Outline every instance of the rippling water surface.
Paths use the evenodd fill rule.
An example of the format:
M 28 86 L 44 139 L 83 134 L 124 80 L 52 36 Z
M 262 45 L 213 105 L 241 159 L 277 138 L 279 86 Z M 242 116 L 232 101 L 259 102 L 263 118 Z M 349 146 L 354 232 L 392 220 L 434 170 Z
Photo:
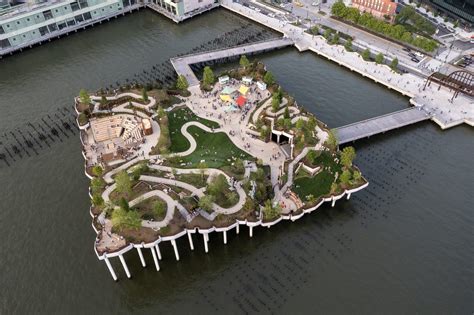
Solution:
M 243 228 L 240 235 L 229 235 L 228 246 L 222 245 L 222 235 L 211 234 L 210 253 L 204 254 L 202 240 L 195 238 L 195 252 L 190 251 L 186 240 L 178 240 L 181 260 L 176 262 L 170 244 L 163 245 L 162 272 L 155 272 L 150 253 L 146 253 L 148 268 L 141 268 L 136 252 L 125 254 L 133 279 L 128 281 L 118 261 L 112 260 L 121 281 L 113 282 L 104 263 L 98 261 L 93 250 L 94 234 L 88 212 L 87 180 L 83 174 L 83 161 L 77 132 L 65 130 L 37 152 L 21 158 L 14 154 L 9 167 L 0 160 L 0 235 L 2 242 L 0 261 L 0 313 L 18 313 L 190 313 L 316 313 L 440 313 L 467 314 L 473 311 L 474 282 L 473 185 L 474 131 L 466 126 L 442 132 L 433 123 L 427 122 L 356 143 L 358 154 L 356 162 L 370 182 L 368 188 L 332 209 L 327 206 L 293 224 L 283 223 L 270 229 L 256 229 L 251 240 Z M 51 125 L 58 109 L 66 106 L 59 118 L 66 117 L 74 96 L 80 88 L 95 89 L 128 78 L 179 53 L 183 53 L 247 22 L 221 9 L 178 26 L 151 12 L 143 11 L 3 60 L 0 65 L 0 149 L 15 140 L 10 133 L 30 122 L 39 125 L 43 119 Z M 333 128 L 342 125 L 407 107 L 408 100 L 312 54 L 301 54 L 292 48 L 260 56 L 279 81 L 302 104 Z

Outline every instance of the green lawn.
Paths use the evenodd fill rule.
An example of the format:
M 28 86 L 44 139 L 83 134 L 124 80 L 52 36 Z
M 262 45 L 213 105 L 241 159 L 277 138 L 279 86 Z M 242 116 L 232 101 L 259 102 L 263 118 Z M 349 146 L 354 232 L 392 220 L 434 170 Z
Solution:
M 295 179 L 292 190 L 299 196 L 302 201 L 306 201 L 306 196 L 312 195 L 316 198 L 318 198 L 329 193 L 331 189 L 331 185 L 334 179 L 334 175 L 327 171 L 328 170 L 324 170 L 319 173 L 314 176 L 315 177 L 303 176 Z
M 244 160 L 253 160 L 253 157 L 236 147 L 225 133 L 221 132 L 217 133 L 209 133 L 195 126 L 190 126 L 188 129 L 189 133 L 194 137 L 197 143 L 196 150 L 191 154 L 187 156 L 178 158 L 175 166 L 180 167 L 184 166 L 178 166 L 182 163 L 191 163 L 191 165 L 186 165 L 185 168 L 197 168 L 201 160 L 205 160 L 207 167 L 212 168 L 220 168 L 224 166 L 232 164 L 232 157 L 238 157 Z
M 335 158 L 331 153 L 330 151 L 317 151 L 317 154 L 319 154 L 313 161 L 309 161 L 308 156 L 308 154 L 305 158 L 305 164 L 311 167 L 320 166 L 330 166 L 333 171 L 341 173 L 341 171 L 342 167 L 340 163 L 336 163 Z
M 169 125 L 170 139 L 171 141 L 170 152 L 182 152 L 188 149 L 190 144 L 188 140 L 182 135 L 181 131 L 181 127 L 187 122 L 192 121 L 196 121 L 201 123 L 211 128 L 218 128 L 219 124 L 215 122 L 205 119 L 199 117 L 194 114 L 190 109 L 186 107 L 187 108 L 180 108 L 172 111 L 168 113 Z

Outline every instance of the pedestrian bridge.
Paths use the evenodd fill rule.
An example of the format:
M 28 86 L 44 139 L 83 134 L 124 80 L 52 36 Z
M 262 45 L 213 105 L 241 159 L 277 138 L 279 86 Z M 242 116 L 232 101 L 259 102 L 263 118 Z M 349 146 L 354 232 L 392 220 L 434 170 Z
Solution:
M 396 129 L 432 118 L 424 110 L 418 107 L 410 107 L 412 108 L 405 109 L 384 115 L 368 119 L 337 128 L 333 129 L 336 133 L 339 144 L 343 144 L 364 138 L 395 129 Z
M 288 38 L 280 38 L 276 39 L 247 44 L 230 48 L 204 52 L 205 53 L 197 53 L 189 55 L 173 58 L 170 61 L 178 75 L 182 75 L 185 76 L 190 87 L 199 85 L 199 81 L 190 67 L 190 65 L 200 63 L 212 61 L 244 55 L 248 55 L 285 47 L 290 46 L 294 44 L 292 40 Z

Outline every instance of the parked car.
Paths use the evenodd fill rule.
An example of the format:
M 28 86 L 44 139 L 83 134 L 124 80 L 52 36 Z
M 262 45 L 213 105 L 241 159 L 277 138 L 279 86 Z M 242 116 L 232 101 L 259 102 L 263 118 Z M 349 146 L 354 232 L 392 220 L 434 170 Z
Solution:
M 318 6 L 319 5 L 319 1 L 316 1 L 311 4 L 313 6 Z
M 261 9 L 257 8 L 253 9 L 257 12 L 261 12 Z
M 408 55 L 413 58 L 416 58 L 416 55 L 410 52 L 409 51 Z
M 420 62 L 420 60 L 414 57 L 410 59 L 413 60 L 411 61 L 418 63 Z
M 411 52 L 411 49 L 407 48 L 408 47 L 404 47 L 401 49 L 407 52 Z

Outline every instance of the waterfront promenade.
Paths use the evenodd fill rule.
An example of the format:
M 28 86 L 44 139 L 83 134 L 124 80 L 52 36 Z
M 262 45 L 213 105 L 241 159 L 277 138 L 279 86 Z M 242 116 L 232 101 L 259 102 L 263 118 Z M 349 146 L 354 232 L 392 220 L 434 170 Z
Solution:
M 341 45 L 329 45 L 322 36 L 314 36 L 307 33 L 301 28 L 257 12 L 249 8 L 229 0 L 222 0 L 221 6 L 238 14 L 262 24 L 279 32 L 293 41 L 296 48 L 301 52 L 309 50 L 353 71 L 357 72 L 363 76 L 398 92 L 410 98 L 410 103 L 416 106 L 422 107 L 431 118 L 435 122 L 443 129 L 448 128 L 465 123 L 474 127 L 474 101 L 465 95 L 460 95 L 451 102 L 452 92 L 442 86 L 440 90 L 435 83 L 423 90 L 425 78 L 412 73 L 400 74 L 393 71 L 386 65 L 380 65 L 364 60 L 356 52 L 347 52 Z

